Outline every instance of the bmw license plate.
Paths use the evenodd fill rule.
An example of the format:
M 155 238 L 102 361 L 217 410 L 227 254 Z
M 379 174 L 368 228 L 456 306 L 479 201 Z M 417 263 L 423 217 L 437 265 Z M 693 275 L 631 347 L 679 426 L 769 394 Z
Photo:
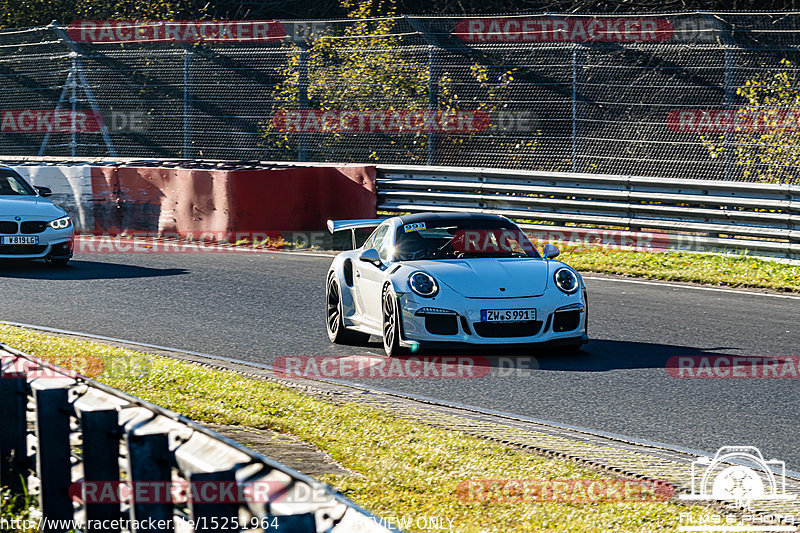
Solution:
M 5 236 L 0 238 L 0 244 L 7 245 L 38 245 L 38 236 Z
M 512 322 L 531 321 L 536 319 L 536 309 L 524 309 L 504 310 L 481 310 L 481 322 Z

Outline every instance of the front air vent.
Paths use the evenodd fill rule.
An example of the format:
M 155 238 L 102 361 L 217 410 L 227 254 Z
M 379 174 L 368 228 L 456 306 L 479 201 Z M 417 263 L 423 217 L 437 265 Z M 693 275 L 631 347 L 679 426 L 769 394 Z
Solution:
M 477 335 L 488 338 L 501 338 L 524 337 L 536 335 L 541 329 L 543 321 L 524 321 L 520 322 L 499 323 L 491 322 L 477 322 L 472 324 Z
M 425 316 L 425 328 L 429 333 L 439 335 L 454 335 L 458 333 L 457 315 L 455 314 L 446 315 L 442 314 L 430 314 Z
M 37 255 L 43 253 L 47 248 L 47 246 L 35 245 L 0 245 L 0 255 Z
M 572 310 L 568 311 L 563 311 L 554 313 L 553 326 L 553 332 L 559 332 L 571 331 L 579 327 L 580 321 L 580 311 L 576 310 Z
M 18 230 L 18 225 L 16 222 L 8 221 L 0 221 L 0 233 L 5 234 L 16 234 Z
M 21 232 L 24 234 L 34 234 L 43 232 L 47 228 L 47 223 L 43 221 L 27 221 L 21 223 Z

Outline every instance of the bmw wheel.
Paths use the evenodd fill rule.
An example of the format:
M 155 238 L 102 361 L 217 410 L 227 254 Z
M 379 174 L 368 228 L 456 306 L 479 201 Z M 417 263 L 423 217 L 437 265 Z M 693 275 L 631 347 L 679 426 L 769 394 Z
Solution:
M 331 274 L 328 279 L 326 294 L 326 327 L 328 335 L 330 341 L 337 344 L 347 344 L 362 343 L 366 341 L 369 336 L 363 333 L 349 330 L 344 326 L 342 314 L 341 290 L 334 274 Z

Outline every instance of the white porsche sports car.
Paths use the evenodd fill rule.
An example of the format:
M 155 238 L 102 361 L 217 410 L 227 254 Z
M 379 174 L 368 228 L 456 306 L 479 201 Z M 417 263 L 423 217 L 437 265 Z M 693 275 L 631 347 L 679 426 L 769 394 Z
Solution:
M 327 333 L 333 343 L 358 343 L 373 335 L 382 337 L 386 355 L 396 355 L 403 349 L 450 344 L 491 345 L 543 343 L 566 346 L 574 350 L 587 341 L 587 301 L 583 278 L 568 265 L 552 259 L 560 252 L 554 245 L 545 245 L 542 256 L 518 226 L 504 217 L 486 214 L 444 213 L 421 213 L 378 220 L 328 221 L 329 231 L 353 230 L 354 247 L 356 228 L 378 227 L 360 248 L 338 254 L 332 263 L 327 276 Z
M 49 264 L 57 266 L 65 266 L 72 256 L 74 240 L 74 232 L 71 220 L 65 211 L 44 197 L 51 195 L 50 189 L 43 187 L 32 187 L 13 169 L 6 167 L 0 167 L 0 260 L 11 259 L 44 259 Z

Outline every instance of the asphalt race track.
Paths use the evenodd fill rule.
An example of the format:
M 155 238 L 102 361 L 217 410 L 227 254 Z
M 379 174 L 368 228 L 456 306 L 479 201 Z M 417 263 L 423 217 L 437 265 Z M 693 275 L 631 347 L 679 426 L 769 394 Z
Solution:
M 482 379 L 363 379 L 362 383 L 680 446 L 713 452 L 722 445 L 756 445 L 766 458 L 784 459 L 788 470 L 800 471 L 798 412 L 800 408 L 800 382 L 794 379 L 676 379 L 664 369 L 669 357 L 685 355 L 800 356 L 800 299 L 593 278 L 588 280 L 590 304 L 590 342 L 579 355 L 533 352 L 539 368 L 502 376 L 494 372 Z M 328 342 L 324 327 L 324 279 L 330 259 L 286 254 L 101 254 L 81 256 L 64 269 L 50 269 L 42 263 L 0 264 L 0 319 L 95 334 L 266 363 L 287 355 L 346 355 L 383 354 L 377 341 L 366 347 L 334 346 Z M 519 354 L 485 353 L 494 366 L 500 357 Z

